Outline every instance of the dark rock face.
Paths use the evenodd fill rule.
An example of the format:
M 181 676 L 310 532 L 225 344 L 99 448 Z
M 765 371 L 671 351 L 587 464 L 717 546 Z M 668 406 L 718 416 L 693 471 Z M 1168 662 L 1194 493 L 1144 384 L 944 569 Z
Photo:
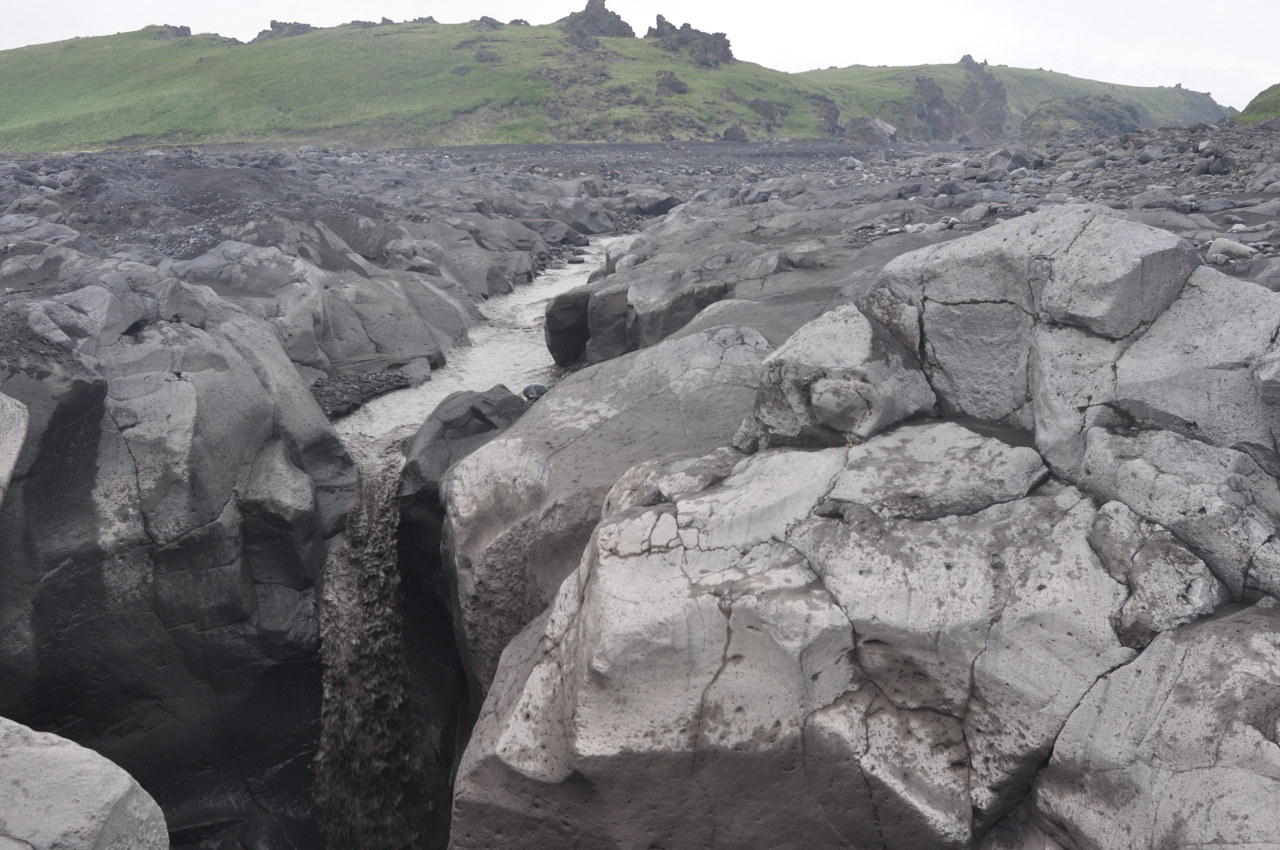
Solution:
M 4 303 L 0 388 L 25 404 L 32 420 L 0 517 L 4 587 L 0 712 L 45 729 L 55 729 L 124 765 L 165 808 L 176 845 L 193 843 L 238 821 L 276 846 L 312 843 L 309 764 L 318 734 L 319 678 L 315 598 L 328 540 L 337 531 L 355 483 L 351 462 L 269 329 L 225 302 L 138 264 L 104 262 L 70 252 L 60 269 L 64 283 L 83 273 L 97 280 L 51 299 L 34 292 Z
M 478 317 L 474 302 L 532 279 L 535 271 L 585 239 L 578 231 L 612 228 L 611 216 L 587 193 L 527 173 L 507 184 L 465 169 L 433 185 L 438 194 L 404 193 L 441 164 L 388 159 L 373 168 L 304 146 L 294 158 L 271 152 L 221 156 L 184 152 L 49 158 L 30 167 L 60 175 L 60 182 L 20 167 L 4 168 L 0 199 L 11 211 L 0 217 L 0 421 L 24 427 L 3 437 L 0 528 L 0 712 L 43 730 L 56 730 L 125 766 L 164 808 L 176 847 L 217 846 L 225 840 L 275 850 L 319 847 L 311 768 L 324 722 L 340 742 L 394 694 L 390 684 L 366 703 L 337 699 L 322 713 L 321 588 L 331 570 L 335 586 L 378 556 L 379 533 L 358 524 L 341 569 L 327 566 L 356 492 L 355 467 L 307 387 L 314 379 L 330 413 L 349 408 L 369 395 L 427 377 Z M 444 591 L 389 580 L 371 591 L 409 623 L 397 675 L 378 678 L 395 665 L 330 655 L 331 677 L 401 685 L 406 709 L 441 720 L 405 754 L 414 789 L 404 806 L 418 813 L 408 843 L 440 846 L 447 830 L 448 791 L 463 683 L 457 662 L 431 661 L 453 641 L 449 612 L 429 607 Z M 396 784 L 369 780 L 367 751 L 352 746 L 347 760 L 321 761 L 348 779 L 320 787 L 326 805 L 370 799 L 347 793 L 352 776 L 393 797 Z M 396 803 L 357 823 L 368 836 L 405 808 Z M 399 740 L 394 712 L 378 727 Z
M 770 128 L 782 122 L 790 111 L 790 105 L 782 102 L 756 98 L 747 103 L 749 107 L 766 121 L 766 126 Z
M 440 499 L 440 482 L 451 466 L 510 427 L 528 408 L 527 402 L 499 385 L 488 391 L 457 393 L 440 403 L 405 449 L 406 463 L 402 472 L 393 464 L 367 484 L 359 506 L 348 519 L 346 540 L 329 561 L 323 623 L 325 674 L 324 728 L 316 764 L 318 810 L 330 849 L 441 847 L 448 841 L 452 770 L 473 715 L 463 667 L 454 643 L 455 595 L 440 561 L 444 509 Z
M 966 54 L 958 64 L 965 75 L 963 88 L 954 102 L 948 98 L 938 80 L 926 74 L 916 75 L 914 100 L 889 110 L 885 116 L 894 126 L 913 138 L 924 140 L 950 141 L 963 139 L 975 143 L 991 143 L 1007 136 L 1010 112 L 1005 84 L 987 68 L 987 64 L 978 62 Z
M 604 0 L 588 0 L 586 7 L 582 11 L 571 13 L 560 24 L 567 32 L 589 37 L 620 37 L 631 38 L 635 37 L 635 31 L 618 14 L 607 9 Z
M 915 108 L 915 119 L 924 126 L 927 138 L 938 140 L 950 140 L 956 138 L 960 117 L 957 108 L 947 100 L 940 85 L 930 77 L 918 76 L 914 79 L 918 99 Z
M 959 110 L 968 116 L 972 124 L 969 134 L 976 141 L 995 141 L 1004 137 L 1009 117 L 1008 97 L 1005 84 L 988 71 L 986 61 L 980 64 L 967 54 L 960 61 L 967 73 L 965 88 L 957 102 Z
M 330 850 L 393 850 L 405 847 L 441 847 L 447 839 L 451 771 L 461 712 L 465 717 L 464 683 L 449 634 L 447 612 L 423 604 L 422 587 L 406 586 L 397 562 L 399 517 L 396 502 L 397 476 L 392 469 L 370 476 L 363 484 L 360 501 L 348 517 L 345 538 L 328 562 L 321 629 L 323 639 L 324 697 L 320 743 L 315 763 L 317 817 Z
M 839 119 L 839 109 L 837 104 L 829 98 L 815 95 L 809 98 L 818 111 L 818 131 L 824 135 L 837 136 L 843 131 Z
M 1069 131 L 1098 132 L 1109 135 L 1132 132 L 1146 123 L 1139 105 L 1117 100 L 1109 95 L 1060 98 L 1041 103 L 1023 122 L 1023 133 L 1043 136 Z
M 682 95 L 688 93 L 688 85 L 678 78 L 673 71 L 667 70 L 661 70 L 656 73 L 657 79 L 657 94 L 660 96 L 667 96 Z
M 317 29 L 310 24 L 298 22 L 284 22 L 271 20 L 268 29 L 261 31 L 250 43 L 255 43 L 276 38 L 291 37 L 305 34 Z
M 657 39 L 659 47 L 672 52 L 679 52 L 687 48 L 691 61 L 702 67 L 712 68 L 734 60 L 728 37 L 723 33 L 707 33 L 693 28 L 690 24 L 686 23 L 678 27 L 666 20 L 662 15 L 658 15 L 655 26 L 647 31 L 645 39 Z

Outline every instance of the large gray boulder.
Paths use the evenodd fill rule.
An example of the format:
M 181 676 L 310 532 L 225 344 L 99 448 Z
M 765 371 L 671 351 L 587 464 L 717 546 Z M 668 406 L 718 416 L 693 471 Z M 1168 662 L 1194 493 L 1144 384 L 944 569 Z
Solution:
M 1167 603 L 1168 623 L 1183 624 L 1208 612 L 1201 599 L 1177 604 L 1172 579 L 1105 564 L 1093 547 L 1100 511 L 1084 493 L 1052 480 L 1034 449 L 1011 446 L 951 423 L 901 427 L 854 447 L 808 452 L 773 449 L 738 461 L 724 450 L 699 461 L 644 465 L 620 479 L 581 565 L 566 579 L 549 610 L 508 647 L 459 772 L 452 847 L 580 846 L 967 847 L 1022 801 L 1068 718 L 1098 680 L 1136 654 L 1116 630 L 1127 602 L 1142 585 Z M 1171 539 L 1160 539 L 1190 565 L 1195 559 Z
M 475 680 L 483 692 L 491 680 L 503 647 L 554 598 L 561 581 L 574 568 L 600 515 L 601 501 L 619 475 L 636 463 L 670 454 L 706 451 L 728 443 L 753 404 L 760 364 L 769 347 L 763 338 L 748 329 L 720 328 L 672 341 L 574 374 L 561 382 L 508 430 L 456 464 L 441 484 L 445 509 L 446 564 L 456 578 L 459 625 Z
M 38 732 L 4 718 L 0 718 L 0 846 L 29 850 L 166 850 L 170 847 L 164 816 L 152 797 L 122 769 L 96 753 L 56 735 Z
M 1068 847 L 1090 850 L 1132 850 L 1155 847 L 1274 847 L 1280 834 L 1280 754 L 1276 725 L 1280 708 L 1280 605 L 1270 598 L 1253 606 L 1161 634 L 1134 662 L 1109 674 L 1094 686 L 1062 730 L 1050 762 L 1037 781 L 1033 805 L 1047 829 Z
M 946 412 L 1030 429 L 1034 415 L 1033 362 L 1036 357 L 1035 337 L 1042 327 L 1078 329 L 1075 334 L 1115 341 L 1127 339 L 1161 315 L 1177 296 L 1200 260 L 1190 245 L 1167 233 L 1116 217 L 1108 209 L 1073 205 L 1011 220 L 969 238 L 912 252 L 887 264 L 878 285 L 903 307 L 888 314 L 891 328 L 905 341 L 922 338 L 926 372 Z
M 915 350 L 907 349 L 867 318 L 853 305 L 837 308 L 799 328 L 784 344 L 765 359 L 756 405 L 739 438 L 763 447 L 788 445 L 835 446 L 866 439 L 905 418 L 931 412 L 936 398 L 919 366 Z
M 1183 293 L 1117 361 L 1115 375 L 1116 406 L 1143 427 L 1172 430 L 1200 440 L 1250 454 L 1273 474 L 1280 472 L 1276 435 L 1280 420 L 1280 356 L 1273 345 L 1280 328 L 1280 297 L 1257 284 L 1237 280 L 1203 266 L 1189 279 Z
M 1050 464 L 1074 481 L 1079 474 L 1085 434 L 1091 428 L 1119 429 L 1128 426 L 1169 429 L 1212 444 L 1248 453 L 1271 473 L 1278 469 L 1272 379 L 1273 341 L 1280 326 L 1280 300 L 1267 290 L 1201 266 L 1192 246 L 1170 234 L 1115 217 L 1106 209 L 1080 206 L 1042 212 L 993 227 L 980 235 L 905 255 L 885 266 L 877 290 L 864 300 L 864 309 L 907 347 L 920 346 L 923 368 L 944 413 L 1029 431 Z

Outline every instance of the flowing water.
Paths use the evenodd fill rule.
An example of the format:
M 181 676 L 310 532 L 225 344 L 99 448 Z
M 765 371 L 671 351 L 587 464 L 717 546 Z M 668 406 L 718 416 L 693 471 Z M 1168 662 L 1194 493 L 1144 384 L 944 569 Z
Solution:
M 607 250 L 617 251 L 633 237 L 621 236 L 598 239 L 586 249 L 585 263 L 546 272 L 529 285 L 517 287 L 513 293 L 492 298 L 480 306 L 489 321 L 470 330 L 471 345 L 452 349 L 446 365 L 420 386 L 396 391 L 373 400 L 334 425 L 363 470 L 371 470 L 376 458 L 392 455 L 400 442 L 413 434 L 442 399 L 460 390 L 486 390 L 500 382 L 516 393 L 531 383 L 549 384 L 555 369 L 543 336 L 543 317 L 546 304 L 557 295 L 587 282 L 590 273 L 602 264 Z
M 500 382 L 516 393 L 531 383 L 551 383 L 555 368 L 542 335 L 545 306 L 555 295 L 585 283 L 610 248 L 617 250 L 629 236 L 600 239 L 586 251 L 585 263 L 547 272 L 531 284 L 481 305 L 489 321 L 470 330 L 472 345 L 451 350 L 447 364 L 422 385 L 381 396 L 335 424 L 362 472 L 359 502 L 350 510 L 345 535 L 327 560 L 321 610 L 323 697 L 320 746 L 315 763 L 315 801 L 329 850 L 389 850 L 442 847 L 447 839 L 451 771 L 459 719 L 448 715 L 452 692 L 463 689 L 458 663 L 432 666 L 421 646 L 422 608 L 414 608 L 413 591 L 402 588 L 397 535 L 400 518 L 397 491 L 403 459 L 399 448 L 446 396 L 462 390 L 485 390 Z M 443 621 L 451 635 L 447 612 L 428 618 Z

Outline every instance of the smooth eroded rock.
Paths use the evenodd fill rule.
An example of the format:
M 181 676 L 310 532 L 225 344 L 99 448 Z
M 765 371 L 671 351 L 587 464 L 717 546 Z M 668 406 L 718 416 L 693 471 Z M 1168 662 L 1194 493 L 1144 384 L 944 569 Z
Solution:
M 148 793 L 122 769 L 97 753 L 55 735 L 39 732 L 0 717 L 0 845 L 17 850 L 70 850 L 75 847 L 96 850 L 168 850 L 170 844 L 163 813 Z

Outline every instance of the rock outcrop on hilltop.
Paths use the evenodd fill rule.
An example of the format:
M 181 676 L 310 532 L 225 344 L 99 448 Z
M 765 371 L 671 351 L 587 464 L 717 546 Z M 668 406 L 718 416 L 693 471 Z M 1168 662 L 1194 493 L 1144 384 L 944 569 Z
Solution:
M 680 52 L 687 49 L 690 60 L 700 67 L 714 68 L 734 60 L 729 40 L 725 33 L 707 33 L 696 29 L 686 22 L 678 27 L 666 20 L 662 15 L 658 15 L 654 26 L 646 32 L 645 39 L 655 39 L 662 49 L 673 52 Z
M 607 9 L 604 0 L 588 0 L 586 7 L 582 11 L 571 13 L 560 24 L 566 31 L 589 37 L 622 37 L 631 38 L 635 37 L 635 31 L 617 13 Z
M 299 36 L 313 31 L 317 28 L 312 25 L 300 22 L 284 22 L 271 20 L 268 29 L 263 30 L 249 43 L 256 43 L 273 39 Z

